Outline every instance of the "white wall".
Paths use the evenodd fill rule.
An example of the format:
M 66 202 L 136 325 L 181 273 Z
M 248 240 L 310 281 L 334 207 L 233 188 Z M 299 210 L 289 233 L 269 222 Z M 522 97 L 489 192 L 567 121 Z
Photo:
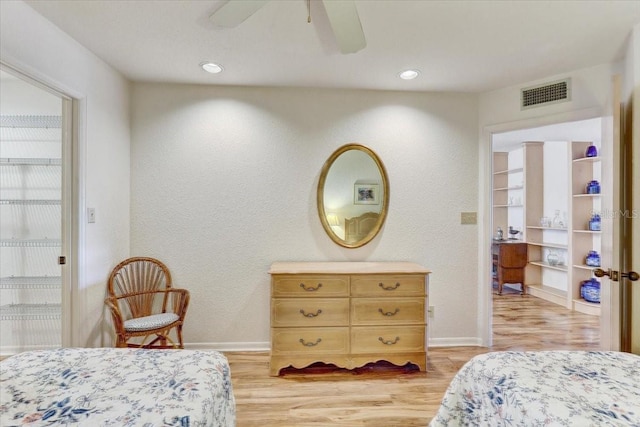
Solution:
M 99 346 L 103 341 L 103 302 L 106 282 L 110 269 L 129 254 L 129 204 L 130 146 L 128 82 L 109 66 L 22 2 L 14 1 L 0 1 L 0 57 L 2 62 L 15 68 L 58 90 L 79 100 L 79 136 L 76 151 L 81 166 L 75 179 L 75 226 L 79 247 L 85 255 L 78 265 L 70 266 L 78 277 L 73 297 L 74 326 L 72 346 Z M 88 206 L 96 208 L 97 223 L 85 225 L 85 213 Z
M 431 269 L 431 304 L 437 308 L 430 324 L 431 341 L 476 343 L 477 226 L 460 225 L 460 211 L 474 211 L 477 204 L 477 104 L 475 95 L 435 94 L 331 90 L 224 87 L 141 83 L 132 85 L 132 194 L 131 255 L 151 255 L 166 261 L 177 285 L 191 290 L 192 298 L 185 329 L 185 342 L 192 347 L 233 348 L 264 348 L 269 342 L 269 265 L 276 261 L 413 261 Z M 363 248 L 347 249 L 338 246 L 326 235 L 317 216 L 316 189 L 321 167 L 334 150 L 348 142 L 359 142 L 376 151 L 385 165 L 390 179 L 390 205 L 386 224 L 379 236 Z

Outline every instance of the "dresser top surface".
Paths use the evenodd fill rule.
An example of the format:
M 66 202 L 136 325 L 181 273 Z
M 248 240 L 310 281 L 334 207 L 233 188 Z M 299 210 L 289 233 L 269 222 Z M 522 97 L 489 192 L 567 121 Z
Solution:
M 430 270 L 417 263 L 405 262 L 275 262 L 271 266 L 268 274 L 386 274 L 390 273 L 405 274 L 429 274 Z

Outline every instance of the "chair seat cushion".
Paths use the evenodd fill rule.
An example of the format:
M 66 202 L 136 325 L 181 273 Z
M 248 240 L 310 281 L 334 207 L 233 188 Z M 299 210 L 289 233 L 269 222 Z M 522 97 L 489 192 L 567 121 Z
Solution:
M 126 331 L 133 332 L 137 332 L 157 329 L 171 324 L 179 319 L 179 316 L 174 313 L 162 313 L 138 318 L 130 319 L 124 322 L 124 327 Z

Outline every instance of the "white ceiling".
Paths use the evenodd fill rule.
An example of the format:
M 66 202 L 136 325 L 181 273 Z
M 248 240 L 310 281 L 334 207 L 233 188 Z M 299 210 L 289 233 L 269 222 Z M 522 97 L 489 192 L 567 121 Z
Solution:
M 307 23 L 307 0 L 272 0 L 235 29 L 215 28 L 208 17 L 226 2 L 221 0 L 177 1 L 128 0 L 25 0 L 28 4 L 133 81 L 177 82 L 203 84 L 324 87 L 392 90 L 482 92 L 541 79 L 557 74 L 621 59 L 626 41 L 634 24 L 640 23 L 640 1 L 505 1 L 355 0 L 368 45 L 358 53 L 343 55 L 338 52 L 321 2 L 314 0 L 310 3 L 312 23 Z M 223 64 L 225 71 L 217 75 L 206 74 L 197 65 L 206 59 Z M 405 68 L 418 68 L 422 73 L 415 81 L 401 81 L 396 75 Z

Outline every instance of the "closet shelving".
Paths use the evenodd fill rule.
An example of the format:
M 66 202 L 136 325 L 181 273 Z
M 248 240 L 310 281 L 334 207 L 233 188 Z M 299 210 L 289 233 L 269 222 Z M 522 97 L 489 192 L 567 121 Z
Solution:
M 2 156 L 0 160 L 1 187 L 0 200 L 1 219 L 0 250 L 2 254 L 0 262 L 0 319 L 2 323 L 2 347 L 19 347 L 25 343 L 38 346 L 59 345 L 61 338 L 61 305 L 62 281 L 57 261 L 61 246 L 61 184 L 62 180 L 61 141 L 62 116 L 34 115 L 1 115 L 0 120 L 0 144 Z M 39 324 L 31 321 L 44 321 Z

